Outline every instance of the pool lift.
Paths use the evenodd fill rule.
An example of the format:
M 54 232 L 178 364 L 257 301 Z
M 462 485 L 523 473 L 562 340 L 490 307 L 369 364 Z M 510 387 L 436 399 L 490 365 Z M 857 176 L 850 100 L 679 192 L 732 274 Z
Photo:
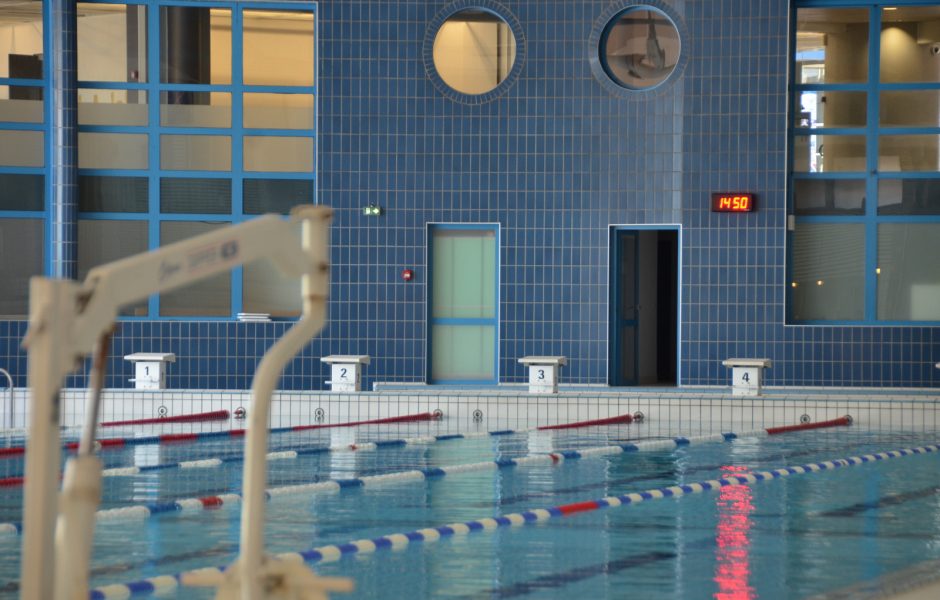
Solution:
M 250 412 L 246 438 L 239 558 L 223 573 L 193 577 L 189 584 L 217 586 L 217 598 L 245 600 L 284 599 L 313 600 L 325 598 L 328 591 L 351 591 L 351 580 L 318 577 L 302 563 L 282 561 L 265 555 L 263 548 L 267 447 L 271 398 L 283 368 L 325 325 L 329 277 L 328 236 L 332 210 L 321 206 L 295 207 L 289 220 L 269 215 L 94 268 L 83 283 L 35 276 L 31 281 L 29 328 L 24 343 L 29 356 L 28 377 L 32 399 L 29 434 L 27 445 L 20 589 L 23 600 L 86 600 L 89 596 L 89 568 L 97 509 L 100 503 L 102 467 L 94 449 L 108 343 L 119 308 L 159 293 L 169 291 L 261 258 L 268 258 L 283 275 L 301 277 L 303 304 L 301 319 L 266 353 L 259 365 L 252 386 L 253 408 Z M 94 355 L 84 423 L 77 455 L 67 460 L 61 496 L 58 491 L 61 450 L 59 422 L 61 383 L 90 353 Z

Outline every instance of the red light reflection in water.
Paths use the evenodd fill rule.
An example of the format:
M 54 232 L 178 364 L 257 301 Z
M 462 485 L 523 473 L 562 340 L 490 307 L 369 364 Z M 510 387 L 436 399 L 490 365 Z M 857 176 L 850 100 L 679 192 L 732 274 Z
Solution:
M 749 584 L 750 569 L 748 552 L 750 543 L 748 536 L 751 525 L 750 515 L 754 509 L 752 502 L 752 490 L 747 485 L 737 485 L 720 488 L 717 503 L 719 514 L 716 539 L 716 570 L 714 579 L 718 588 L 713 597 L 719 600 L 753 600 L 756 596 L 754 589 Z M 723 475 L 743 473 L 747 471 L 747 467 L 726 466 L 722 468 Z

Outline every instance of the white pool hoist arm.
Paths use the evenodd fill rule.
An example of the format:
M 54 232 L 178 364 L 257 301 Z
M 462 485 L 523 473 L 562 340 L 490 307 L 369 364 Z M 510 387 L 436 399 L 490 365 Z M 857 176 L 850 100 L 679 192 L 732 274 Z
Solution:
M 31 391 L 30 433 L 27 442 L 21 570 L 21 598 L 31 600 L 88 599 L 88 576 L 95 517 L 100 498 L 101 465 L 93 449 L 107 341 L 120 308 L 160 292 L 166 292 L 265 257 L 284 275 L 302 278 L 303 316 L 265 356 L 256 373 L 246 446 L 241 552 L 241 573 L 255 574 L 263 558 L 264 487 L 266 483 L 266 451 L 271 395 L 284 365 L 324 326 L 329 280 L 328 234 L 331 211 L 328 207 L 305 206 L 294 209 L 290 221 L 272 214 L 92 269 L 84 283 L 38 277 L 31 279 L 29 328 L 24 344 L 28 350 L 28 378 Z M 67 462 L 61 498 L 58 493 L 61 447 L 59 428 L 59 391 L 64 379 L 91 353 L 96 353 L 84 428 L 77 456 Z M 241 597 L 259 600 L 264 596 L 254 594 Z M 257 592 L 258 585 L 247 586 Z

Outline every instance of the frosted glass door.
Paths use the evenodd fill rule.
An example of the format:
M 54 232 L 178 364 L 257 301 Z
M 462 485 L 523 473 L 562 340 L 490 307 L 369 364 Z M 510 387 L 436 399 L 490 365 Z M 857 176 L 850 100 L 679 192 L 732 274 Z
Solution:
M 475 226 L 440 225 L 431 227 L 429 300 L 430 330 L 429 380 L 433 383 L 495 383 L 497 379 L 498 278 L 497 233 L 495 227 Z

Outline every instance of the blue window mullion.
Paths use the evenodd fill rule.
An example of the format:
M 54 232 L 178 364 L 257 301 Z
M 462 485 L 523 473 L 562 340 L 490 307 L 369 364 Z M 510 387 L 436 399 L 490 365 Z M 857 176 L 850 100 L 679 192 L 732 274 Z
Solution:
M 861 178 L 858 172 L 850 172 L 846 171 L 844 172 L 796 172 L 792 173 L 792 178 L 795 180 L 807 180 L 811 179 L 826 180 L 857 180 Z
M 27 218 L 31 219 L 42 218 L 46 217 L 46 211 L 34 211 L 12 210 L 4 210 L 0 212 L 0 219 L 8 219 Z
M 27 87 L 43 87 L 45 81 L 38 79 L 20 78 L 0 77 L 0 85 L 18 86 Z
M 795 135 L 799 136 L 822 135 L 862 135 L 866 134 L 866 127 L 821 127 L 819 128 L 795 128 Z
M 318 133 L 319 129 L 318 116 L 318 97 L 319 71 L 318 67 L 319 61 L 317 60 L 319 44 L 319 15 L 317 10 L 318 4 L 313 4 L 314 32 L 314 43 L 313 47 L 314 57 L 313 63 L 314 73 L 313 107 L 314 143 L 313 167 L 314 176 L 318 173 L 318 150 L 319 146 Z M 313 204 L 320 204 L 318 194 L 318 178 L 314 177 L 313 185 Z
M 124 213 L 116 212 L 78 212 L 78 218 L 82 220 L 97 220 L 120 221 L 140 221 L 149 220 L 149 214 L 141 212 L 128 212 Z
M 35 131 L 46 132 L 48 128 L 46 123 L 9 122 L 0 122 L 0 130 L 10 131 L 8 130 L 25 131 Z
M 877 5 L 869 8 L 869 48 L 867 114 L 866 161 L 868 174 L 866 185 L 864 252 L 864 319 L 869 322 L 874 322 L 877 318 L 877 278 L 876 274 L 877 258 L 877 224 L 879 159 L 880 96 L 879 92 L 880 62 L 881 9 Z
M 148 191 L 148 249 L 154 250 L 160 247 L 160 111 L 162 99 L 159 92 L 159 84 L 161 76 L 160 41 L 160 6 L 154 2 L 148 2 L 146 6 L 147 40 L 147 79 L 146 86 L 148 97 Z M 148 300 L 148 314 L 151 319 L 159 318 L 160 301 L 159 294 L 152 294 Z
M 232 31 L 231 36 L 232 44 L 232 92 L 231 105 L 232 109 L 231 138 L 232 164 L 231 172 L 232 212 L 233 223 L 244 220 L 243 199 L 243 74 L 243 8 L 239 6 L 232 10 Z M 234 316 L 243 311 L 244 268 L 238 267 L 232 271 L 232 295 L 231 304 Z
M 51 249 L 53 212 L 53 202 L 52 167 L 54 146 L 55 142 L 51 127 L 53 116 L 52 100 L 54 92 L 52 83 L 51 60 L 42 60 L 43 78 L 39 85 L 43 87 L 43 97 L 44 165 L 41 170 L 44 176 L 45 208 L 43 251 L 43 274 L 50 277 L 52 273 L 52 253 Z M 53 46 L 52 42 L 53 28 L 51 24 L 51 2 L 42 2 L 43 38 L 44 53 L 48 54 Z M 77 161 L 77 152 L 69 154 Z

